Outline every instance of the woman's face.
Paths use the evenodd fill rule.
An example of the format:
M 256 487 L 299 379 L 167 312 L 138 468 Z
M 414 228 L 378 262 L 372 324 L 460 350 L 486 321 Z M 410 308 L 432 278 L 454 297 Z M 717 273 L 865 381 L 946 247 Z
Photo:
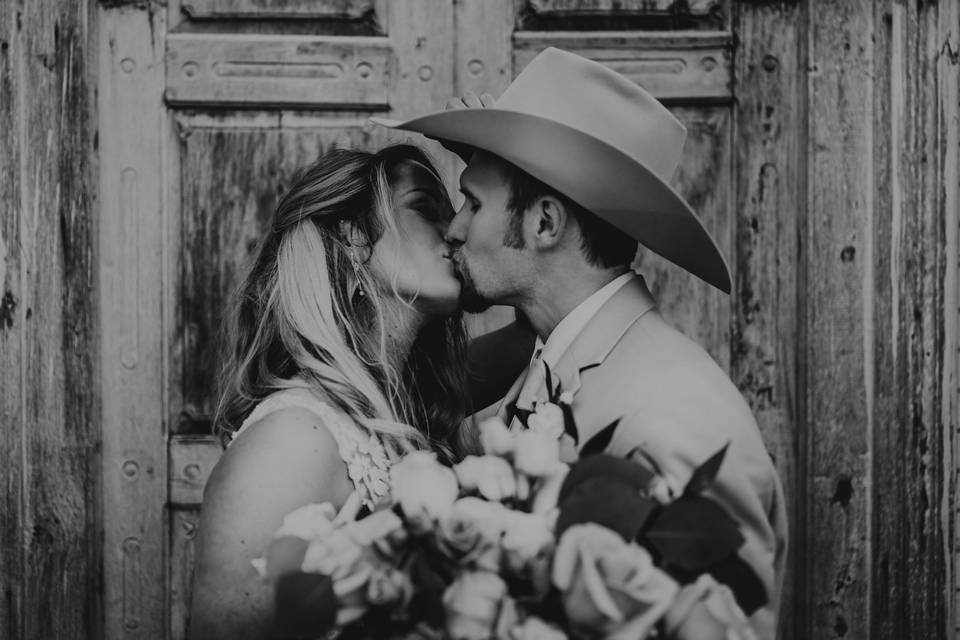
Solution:
M 384 232 L 373 248 L 371 267 L 374 274 L 388 285 L 395 283 L 397 292 L 406 299 L 412 300 L 416 308 L 430 316 L 448 315 L 457 310 L 461 284 L 456 277 L 448 246 L 444 240 L 444 235 L 454 213 L 444 186 L 424 165 L 409 160 L 397 168 L 393 177 L 392 195 L 394 204 L 392 212 L 399 234 Z

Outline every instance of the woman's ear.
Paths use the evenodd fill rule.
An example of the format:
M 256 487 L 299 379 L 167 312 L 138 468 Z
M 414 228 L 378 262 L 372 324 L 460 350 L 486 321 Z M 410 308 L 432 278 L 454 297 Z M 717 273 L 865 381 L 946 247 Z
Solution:
M 542 248 L 551 248 L 559 245 L 567 226 L 569 213 L 564 205 L 560 200 L 553 196 L 546 195 L 538 198 L 528 213 L 532 219 L 532 243 L 536 246 Z

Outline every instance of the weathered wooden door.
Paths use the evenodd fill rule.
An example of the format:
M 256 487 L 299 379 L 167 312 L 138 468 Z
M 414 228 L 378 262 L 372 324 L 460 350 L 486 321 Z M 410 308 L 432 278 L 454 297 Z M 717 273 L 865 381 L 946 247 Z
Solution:
M 674 110 L 688 128 L 687 146 L 676 183 L 701 216 L 730 261 L 740 290 L 744 266 L 736 248 L 746 215 L 735 205 L 733 35 L 728 1 L 702 0 L 679 3 L 661 0 L 170 0 L 166 3 L 102 0 L 100 9 L 101 229 L 102 260 L 106 630 L 108 638 L 184 638 L 188 615 L 193 542 L 203 484 L 220 451 L 209 435 L 224 304 L 268 221 L 276 198 L 295 170 L 335 144 L 374 148 L 397 136 L 367 124 L 368 115 L 410 116 L 441 108 L 448 97 L 470 91 L 498 94 L 541 49 L 554 45 L 599 60 L 642 84 Z M 761 354 L 773 329 L 759 325 L 746 336 L 748 309 L 652 255 L 639 255 L 638 265 L 659 297 L 663 311 L 731 371 L 759 410 L 766 437 L 790 488 L 793 425 L 769 408 L 779 406 L 762 374 L 780 354 Z M 430 147 L 452 181 L 456 176 L 456 162 L 432 143 Z M 502 309 L 472 321 L 477 331 L 503 321 Z M 789 237 L 780 248 L 788 259 L 793 248 Z

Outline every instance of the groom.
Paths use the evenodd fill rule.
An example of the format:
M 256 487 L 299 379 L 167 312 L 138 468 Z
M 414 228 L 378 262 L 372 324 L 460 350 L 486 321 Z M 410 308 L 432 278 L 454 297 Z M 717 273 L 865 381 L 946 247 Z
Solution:
M 730 275 L 718 249 L 688 205 L 667 185 L 680 161 L 685 132 L 683 125 L 645 90 L 602 65 L 558 49 L 547 49 L 532 61 L 493 106 L 436 113 L 403 123 L 383 123 L 476 150 L 459 180 L 465 201 L 446 232 L 463 282 L 463 307 L 478 312 L 493 304 L 509 304 L 524 312 L 537 336 L 537 348 L 529 366 L 500 406 L 505 419 L 546 397 L 545 363 L 564 391 L 572 393 L 580 447 L 613 421 L 619 421 L 605 452 L 622 457 L 637 449 L 674 487 L 683 488 L 695 467 L 729 442 L 729 449 L 711 493 L 737 521 L 746 541 L 739 555 L 751 566 L 765 587 L 769 603 L 750 617 L 759 638 L 774 638 L 786 547 L 786 515 L 781 486 L 750 409 L 728 377 L 701 348 L 665 322 L 643 280 L 630 269 L 638 242 L 726 293 L 730 292 Z

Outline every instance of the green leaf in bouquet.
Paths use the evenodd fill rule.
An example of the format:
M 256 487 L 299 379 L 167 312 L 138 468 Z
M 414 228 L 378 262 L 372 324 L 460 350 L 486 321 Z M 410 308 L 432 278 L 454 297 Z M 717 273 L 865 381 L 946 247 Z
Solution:
M 282 636 L 307 637 L 320 636 L 335 627 L 338 604 L 331 578 L 325 575 L 301 572 L 292 572 L 279 577 L 275 587 L 275 625 Z
M 608 477 L 625 484 L 635 491 L 639 492 L 644 490 L 655 477 L 654 473 L 642 464 L 603 453 L 584 457 L 573 464 L 569 472 L 565 478 L 559 494 L 559 501 L 562 502 L 567 494 L 573 490 L 577 485 L 590 479 L 598 477 Z
M 597 455 L 604 452 L 612 439 L 620 421 L 618 418 L 595 434 L 581 449 L 579 454 L 581 458 Z
M 407 614 L 410 619 L 423 622 L 433 627 L 442 627 L 445 615 L 445 610 L 443 602 L 443 594 L 448 584 L 452 581 L 452 577 L 443 568 L 443 560 L 439 553 L 435 554 L 423 552 L 417 552 L 411 557 L 408 569 L 411 581 L 415 587 L 415 592 L 407 608 Z
M 735 522 L 721 506 L 712 500 L 698 495 L 685 495 L 662 508 L 640 541 L 645 547 L 651 548 L 660 556 L 662 566 L 668 570 L 670 566 L 701 573 L 741 547 L 744 539 Z
M 709 572 L 717 581 L 727 585 L 733 592 L 738 604 L 748 617 L 768 602 L 768 596 L 762 583 L 750 565 L 735 553 L 710 568 Z
M 667 572 L 680 584 L 690 584 L 694 582 L 704 573 L 711 575 L 714 579 L 730 588 L 733 592 L 738 605 L 748 617 L 767 603 L 768 597 L 764 586 L 750 565 L 743 560 L 737 553 L 732 553 L 715 564 L 698 571 L 686 570 L 673 565 Z
M 684 494 L 699 494 L 711 487 L 718 473 L 730 444 L 729 440 L 720 450 L 695 469 L 688 483 L 684 490 Z
M 660 506 L 655 500 L 645 497 L 632 486 L 614 476 L 595 476 L 578 483 L 559 501 L 559 514 L 554 535 L 558 538 L 570 527 L 578 524 L 593 523 L 603 526 L 617 533 L 627 541 L 633 541 L 646 524 L 649 517 Z

